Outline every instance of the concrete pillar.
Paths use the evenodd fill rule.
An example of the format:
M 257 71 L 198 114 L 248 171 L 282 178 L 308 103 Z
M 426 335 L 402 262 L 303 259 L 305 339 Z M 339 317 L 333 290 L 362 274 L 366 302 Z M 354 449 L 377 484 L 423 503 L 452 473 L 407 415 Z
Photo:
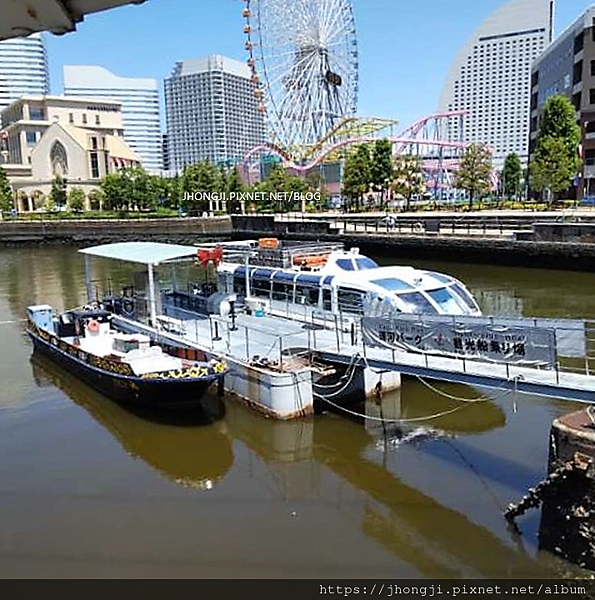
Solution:
M 378 392 L 382 394 L 400 389 L 401 385 L 401 373 L 393 371 L 388 372 L 375 370 L 370 368 L 364 368 L 364 385 L 366 398 L 374 397 Z

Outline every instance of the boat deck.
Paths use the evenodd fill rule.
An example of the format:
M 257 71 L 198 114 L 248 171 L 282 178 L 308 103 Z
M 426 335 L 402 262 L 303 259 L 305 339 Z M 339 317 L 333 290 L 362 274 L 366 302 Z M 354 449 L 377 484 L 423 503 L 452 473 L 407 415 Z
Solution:
M 171 356 L 163 352 L 159 346 L 152 346 L 145 349 L 134 349 L 124 353 L 114 348 L 117 336 L 121 334 L 113 330 L 97 335 L 89 335 L 76 338 L 72 337 L 61 338 L 67 343 L 78 347 L 83 351 L 98 357 L 119 360 L 130 365 L 135 375 L 140 376 L 150 373 L 155 373 L 180 370 L 184 365 L 184 361 L 177 357 Z

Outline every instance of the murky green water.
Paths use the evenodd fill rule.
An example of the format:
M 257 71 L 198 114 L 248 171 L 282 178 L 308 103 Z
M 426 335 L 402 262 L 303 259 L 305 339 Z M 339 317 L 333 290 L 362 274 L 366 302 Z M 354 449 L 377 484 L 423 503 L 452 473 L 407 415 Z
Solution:
M 520 519 L 522 538 L 509 532 L 501 511 L 543 477 L 546 467 L 549 428 L 553 418 L 578 406 L 534 397 L 497 396 L 487 402 L 467 405 L 457 413 L 410 427 L 382 426 L 376 422 L 356 423 L 335 415 L 323 415 L 307 421 L 280 423 L 266 420 L 232 401 L 212 400 L 210 422 L 160 423 L 120 408 L 45 359 L 34 356 L 18 322 L 26 305 L 41 302 L 60 308 L 80 305 L 85 297 L 81 258 L 70 248 L 2 250 L 0 254 L 0 382 L 0 577 L 133 577 L 555 577 L 577 570 L 539 548 L 539 510 Z M 566 317 L 595 317 L 595 275 L 457 264 L 423 263 L 427 267 L 452 273 L 467 283 L 487 312 Z M 442 412 L 458 405 L 417 381 L 405 380 L 402 391 L 383 400 L 382 415 L 409 419 Z M 454 386 L 443 388 L 453 395 L 473 397 L 476 391 Z M 96 275 L 123 277 L 108 264 L 101 264 Z M 378 406 L 368 405 L 369 414 L 379 414 Z

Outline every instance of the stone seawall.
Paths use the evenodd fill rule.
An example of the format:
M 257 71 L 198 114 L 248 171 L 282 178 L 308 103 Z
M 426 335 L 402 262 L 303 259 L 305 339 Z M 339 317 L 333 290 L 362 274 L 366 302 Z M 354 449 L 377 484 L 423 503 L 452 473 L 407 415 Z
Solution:
M 289 240 L 343 242 L 347 247 L 358 246 L 366 253 L 387 255 L 403 263 L 416 259 L 440 260 L 528 267 L 552 268 L 595 272 L 595 243 L 568 241 L 541 241 L 483 238 L 479 236 L 460 237 L 423 235 L 400 235 L 396 233 L 336 233 L 326 221 L 319 224 L 303 223 L 275 224 L 272 217 L 234 221 L 234 228 L 229 217 L 201 218 L 128 220 L 90 220 L 36 221 L 30 222 L 12 221 L 0 222 L 0 246 L 12 246 L 58 244 L 79 246 L 127 241 L 153 241 L 186 244 L 277 236 Z
M 62 244 L 67 245 L 98 244 L 131 241 L 153 241 L 188 244 L 204 241 L 221 241 L 230 239 L 232 231 L 231 219 L 227 217 L 208 218 L 159 219 L 127 220 L 87 220 L 17 221 L 0 222 L 0 244 L 5 246 L 24 245 Z

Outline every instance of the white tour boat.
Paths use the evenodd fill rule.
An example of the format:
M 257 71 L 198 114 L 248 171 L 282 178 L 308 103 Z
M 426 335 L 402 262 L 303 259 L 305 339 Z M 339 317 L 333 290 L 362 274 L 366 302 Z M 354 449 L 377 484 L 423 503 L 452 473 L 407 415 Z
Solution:
M 345 250 L 340 246 L 328 244 L 280 243 L 275 237 L 257 241 L 223 245 L 222 261 L 218 267 L 220 291 L 237 296 L 238 305 L 244 303 L 251 309 L 275 312 L 287 312 L 287 307 L 306 307 L 314 311 L 333 315 L 362 316 L 371 300 L 380 303 L 391 310 L 400 313 L 438 315 L 482 315 L 479 306 L 465 285 L 449 275 L 403 266 L 380 266 L 373 260 L 359 253 L 358 249 Z

